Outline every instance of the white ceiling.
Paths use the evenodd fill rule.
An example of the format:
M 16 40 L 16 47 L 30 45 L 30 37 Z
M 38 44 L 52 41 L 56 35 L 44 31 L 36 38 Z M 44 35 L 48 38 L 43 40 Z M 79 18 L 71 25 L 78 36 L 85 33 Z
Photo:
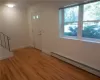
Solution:
M 33 3 L 34 4 L 34 3 L 38 3 L 38 2 L 55 2 L 56 4 L 57 2 L 60 3 L 60 2 L 64 2 L 65 1 L 65 2 L 76 2 L 78 1 L 81 2 L 84 1 L 84 0 L 0 0 L 0 3 L 10 3 L 10 2 L 16 2 L 16 3 Z M 87 1 L 85 0 L 85 1 Z
M 87 0 L 0 0 L 0 3 L 6 4 L 7 3 L 13 3 L 22 4 L 20 5 L 25 4 L 31 4 L 29 5 L 40 3 L 46 2 L 49 3 L 54 3 L 58 4 L 65 3 L 75 3 L 79 2 L 77 3 L 82 2 Z M 88 0 L 88 1 L 89 1 L 90 0 Z

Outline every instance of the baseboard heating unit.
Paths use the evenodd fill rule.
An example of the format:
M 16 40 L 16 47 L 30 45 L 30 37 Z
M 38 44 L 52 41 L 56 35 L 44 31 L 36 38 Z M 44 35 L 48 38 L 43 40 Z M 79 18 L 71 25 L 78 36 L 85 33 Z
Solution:
M 51 56 L 55 57 L 63 61 L 75 66 L 89 72 L 95 75 L 100 77 L 100 70 L 98 70 L 83 64 L 73 60 L 65 57 L 53 52 L 51 52 Z

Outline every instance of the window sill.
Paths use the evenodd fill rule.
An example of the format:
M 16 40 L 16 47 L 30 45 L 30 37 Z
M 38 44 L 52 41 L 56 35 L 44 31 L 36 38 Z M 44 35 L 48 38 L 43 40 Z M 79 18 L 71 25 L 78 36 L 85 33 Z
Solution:
M 99 43 L 100 45 L 100 40 L 96 39 L 91 39 L 87 38 L 83 38 L 79 41 L 82 41 L 92 43 Z
M 62 36 L 64 37 L 60 37 L 64 39 L 75 40 L 80 40 L 76 37 L 71 37 L 67 36 L 69 37 Z
M 95 39 L 91 39 L 87 38 L 89 39 L 85 38 L 79 39 L 76 37 L 62 37 L 60 38 L 71 40 L 76 40 L 84 42 L 92 43 L 96 43 L 100 44 L 100 40 Z

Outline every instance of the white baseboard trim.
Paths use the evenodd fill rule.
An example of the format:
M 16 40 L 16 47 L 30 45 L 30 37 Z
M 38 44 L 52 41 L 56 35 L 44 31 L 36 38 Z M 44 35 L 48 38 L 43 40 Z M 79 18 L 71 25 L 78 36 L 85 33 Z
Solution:
M 73 60 L 60 55 L 56 53 L 53 53 L 52 51 L 51 56 L 52 56 L 57 58 L 68 63 L 73 65 L 84 70 L 89 72 L 95 75 L 100 77 L 100 71 L 96 69 L 90 67 L 81 63 L 77 62 Z
M 50 51 L 42 49 L 42 52 L 47 54 L 50 55 L 51 55 Z
M 21 46 L 16 48 L 12 48 L 11 51 L 17 50 L 23 48 L 29 47 L 33 47 L 34 49 L 34 46 L 32 45 L 28 45 L 24 46 Z

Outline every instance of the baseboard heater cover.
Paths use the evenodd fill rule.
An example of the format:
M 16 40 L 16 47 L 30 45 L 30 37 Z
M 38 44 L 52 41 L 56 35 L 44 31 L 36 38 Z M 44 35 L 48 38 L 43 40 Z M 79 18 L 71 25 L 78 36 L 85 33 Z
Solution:
M 63 61 L 73 65 L 84 70 L 89 72 L 95 75 L 100 77 L 100 70 L 98 70 L 83 64 L 73 60 L 65 57 L 56 53 L 52 52 L 51 51 L 51 56 L 55 57 Z

